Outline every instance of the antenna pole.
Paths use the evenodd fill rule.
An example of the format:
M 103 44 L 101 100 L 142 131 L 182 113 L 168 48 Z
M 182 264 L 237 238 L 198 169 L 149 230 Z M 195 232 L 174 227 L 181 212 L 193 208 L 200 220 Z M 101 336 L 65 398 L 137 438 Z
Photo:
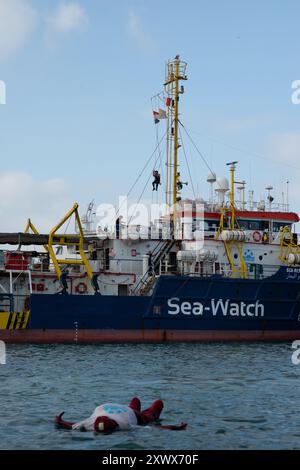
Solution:
M 177 193 L 178 171 L 178 150 L 179 146 L 178 137 L 178 130 L 179 108 L 179 58 L 175 60 L 175 85 L 174 108 L 174 157 L 173 180 L 173 200 L 174 214 L 174 218 L 176 218 L 176 211 L 175 207 L 177 202 Z
M 169 206 L 173 206 L 173 222 L 176 217 L 176 204 L 178 200 L 178 190 L 177 185 L 179 176 L 178 175 L 178 169 L 179 165 L 178 160 L 178 150 L 180 146 L 179 141 L 179 134 L 178 130 L 179 126 L 179 95 L 184 93 L 184 86 L 179 87 L 179 82 L 182 80 L 187 80 L 186 73 L 187 64 L 180 60 L 179 54 L 174 59 L 167 62 L 166 69 L 166 77 L 164 85 L 167 96 L 168 104 L 168 125 L 169 127 L 167 135 L 167 176 L 166 201 Z
M 231 229 L 234 229 L 235 225 L 235 199 L 234 182 L 235 166 L 233 163 L 230 167 L 231 184 L 230 197 L 231 217 Z
M 227 163 L 228 166 L 230 166 L 230 200 L 231 220 L 230 227 L 233 231 L 234 230 L 235 226 L 235 177 L 234 179 L 236 165 L 238 162 L 236 161 L 234 162 Z

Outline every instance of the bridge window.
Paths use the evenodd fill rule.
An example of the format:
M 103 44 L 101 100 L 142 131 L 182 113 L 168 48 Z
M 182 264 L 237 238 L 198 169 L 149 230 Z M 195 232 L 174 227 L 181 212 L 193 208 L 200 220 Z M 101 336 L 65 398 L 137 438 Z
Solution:
M 269 221 L 249 220 L 239 220 L 239 225 L 242 231 L 243 230 L 247 230 L 254 231 L 258 230 L 262 231 L 266 229 L 269 229 Z
M 275 232 L 279 232 L 282 226 L 283 227 L 288 226 L 290 228 L 291 228 L 291 224 L 290 223 L 280 222 L 273 222 L 273 231 Z
M 263 223 L 264 225 L 264 221 L 248 220 L 239 220 L 239 225 L 242 231 L 243 230 L 254 230 L 252 231 L 259 230 L 263 230 L 262 225 Z
M 215 220 L 207 220 L 205 221 L 204 222 L 204 231 L 211 231 L 215 232 L 218 229 L 219 225 L 219 221 Z

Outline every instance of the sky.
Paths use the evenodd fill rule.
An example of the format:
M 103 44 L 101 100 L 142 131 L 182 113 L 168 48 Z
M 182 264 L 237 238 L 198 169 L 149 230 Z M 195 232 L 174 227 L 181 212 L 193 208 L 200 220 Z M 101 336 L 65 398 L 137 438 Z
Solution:
M 247 181 L 246 189 L 255 191 L 255 201 L 264 198 L 266 186 L 273 185 L 275 201 L 280 202 L 289 180 L 290 206 L 297 212 L 300 205 L 300 106 L 292 102 L 292 82 L 300 79 L 299 55 L 300 41 L 299 17 L 300 3 L 296 0 L 235 1 L 209 0 L 151 0 L 83 0 L 0 0 L 0 80 L 6 85 L 6 104 L 0 104 L 1 144 L 0 191 L 0 231 L 22 231 L 29 216 L 40 231 L 50 230 L 76 200 L 84 214 L 89 201 L 113 203 L 128 191 L 156 146 L 156 133 L 163 135 L 164 121 L 155 126 L 152 117 L 151 97 L 162 90 L 166 61 L 178 54 L 188 63 L 185 93 L 181 101 L 181 120 L 210 167 L 220 176 L 227 176 L 226 161 L 238 160 L 237 178 Z M 183 138 L 193 180 L 185 190 L 184 196 L 191 196 L 192 185 L 197 195 L 208 196 L 209 190 L 206 180 L 208 170 L 188 139 Z M 150 164 L 130 195 L 138 199 L 153 169 Z M 181 151 L 181 172 L 184 180 L 190 179 Z M 150 183 L 143 194 L 150 201 L 153 197 Z M 163 189 L 159 188 L 158 198 L 163 201 Z

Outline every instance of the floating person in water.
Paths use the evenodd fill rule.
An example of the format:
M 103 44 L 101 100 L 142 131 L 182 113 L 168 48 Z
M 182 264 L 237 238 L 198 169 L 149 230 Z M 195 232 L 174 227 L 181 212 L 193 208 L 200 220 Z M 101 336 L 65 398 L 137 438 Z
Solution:
M 131 400 L 129 406 L 111 403 L 104 404 L 97 407 L 96 408 L 91 416 L 84 420 L 76 423 L 64 421 L 62 417 L 64 413 L 62 413 L 56 417 L 55 422 L 58 427 L 71 430 L 90 431 L 94 431 L 97 433 L 103 433 L 107 434 L 117 430 L 128 430 L 138 425 L 144 426 L 150 424 L 151 424 L 162 429 L 177 430 L 184 430 L 188 425 L 184 423 L 178 426 L 170 425 L 162 425 L 159 423 L 159 419 L 164 406 L 161 400 L 154 401 L 151 406 L 143 411 L 141 411 L 141 401 L 136 397 Z

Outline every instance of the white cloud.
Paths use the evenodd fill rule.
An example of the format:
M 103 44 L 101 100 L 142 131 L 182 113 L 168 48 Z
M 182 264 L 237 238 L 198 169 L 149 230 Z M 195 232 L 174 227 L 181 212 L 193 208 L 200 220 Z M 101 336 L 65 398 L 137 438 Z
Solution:
M 68 185 L 64 180 L 58 178 L 43 180 L 37 180 L 28 174 L 21 172 L 8 172 L 4 173 L 0 173 L 0 232 L 24 230 L 28 218 L 31 218 L 37 229 L 41 232 L 47 232 L 56 224 L 72 205 L 74 201 L 70 200 Z
M 56 33 L 68 33 L 74 31 L 83 29 L 86 24 L 88 20 L 87 15 L 83 7 L 76 2 L 62 2 L 58 7 L 54 15 L 48 19 L 48 22 L 51 30 Z
M 19 51 L 25 44 L 28 40 L 36 25 L 37 19 L 37 14 L 35 9 L 30 4 L 29 0 L 0 0 L 0 61 L 7 59 L 13 54 Z
M 152 38 L 145 32 L 140 18 L 132 8 L 128 15 L 128 30 L 130 35 L 138 44 L 142 49 L 150 51 L 154 50 L 155 44 Z

